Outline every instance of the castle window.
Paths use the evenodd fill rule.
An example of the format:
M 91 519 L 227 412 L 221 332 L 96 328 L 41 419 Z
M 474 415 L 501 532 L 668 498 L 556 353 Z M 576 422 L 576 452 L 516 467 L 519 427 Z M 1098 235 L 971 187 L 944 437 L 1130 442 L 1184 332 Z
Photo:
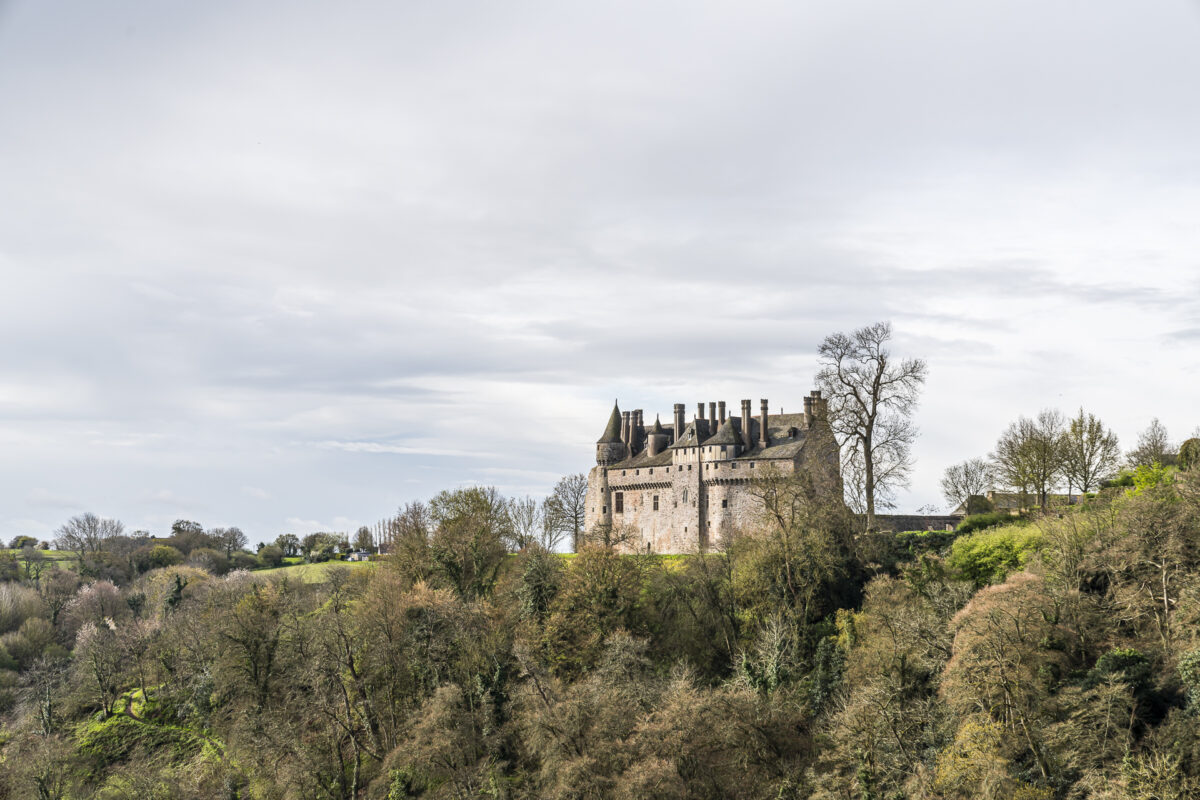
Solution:
M 650 468 L 648 472 L 648 473 L 652 475 L 654 471 L 653 468 Z
M 624 506 L 624 501 L 623 492 L 616 492 L 614 499 L 614 507 L 615 513 L 623 514 Z
M 725 456 L 727 452 L 727 446 L 723 445 L 722 444 L 720 451 L 722 456 Z
M 683 470 L 683 466 L 679 464 L 677 472 L 678 471 L 682 472 Z
M 755 462 L 751 461 L 749 465 L 751 469 L 755 468 Z
M 735 462 L 734 461 L 731 465 L 732 470 L 733 469 L 737 469 L 738 468 L 738 464 Z
M 635 476 L 640 474 L 640 470 L 635 469 Z
M 683 491 L 683 501 L 686 503 L 688 499 L 688 490 L 685 488 Z
M 607 506 L 603 506 L 602 508 L 602 512 L 603 514 L 607 514 Z
M 626 474 L 626 470 L 622 470 L 622 476 L 625 476 Z
M 654 494 L 652 499 L 653 505 L 653 510 L 658 512 L 659 508 L 659 496 Z
M 692 470 L 692 465 L 690 464 L 687 465 L 687 470 L 690 471 Z
M 722 508 L 727 508 L 728 506 L 728 500 L 726 499 L 722 499 Z

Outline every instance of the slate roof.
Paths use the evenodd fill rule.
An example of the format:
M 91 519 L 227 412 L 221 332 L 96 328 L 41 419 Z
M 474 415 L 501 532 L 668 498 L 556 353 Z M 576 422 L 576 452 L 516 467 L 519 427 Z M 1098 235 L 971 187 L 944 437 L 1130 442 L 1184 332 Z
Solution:
M 734 426 L 732 418 L 727 418 L 713 437 L 704 442 L 705 445 L 734 445 L 743 444 L 741 435 Z
M 781 459 L 794 460 L 803 449 L 808 434 L 804 427 L 804 414 L 777 414 L 768 416 L 768 432 L 770 443 L 763 449 L 757 439 L 760 418 L 751 418 L 751 432 L 755 437 L 752 447 L 731 460 L 744 461 Z M 686 424 L 680 437 L 671 445 L 652 458 L 646 449 L 609 467 L 611 469 L 626 469 L 670 465 L 672 461 L 672 450 L 697 446 L 743 444 L 741 435 L 734 423 L 735 418 L 740 422 L 740 417 L 727 417 L 726 421 L 714 435 L 708 437 L 706 429 L 711 420 L 699 420 L 703 428 L 698 432 L 696 419 Z M 787 432 L 794 428 L 798 434 L 793 438 L 787 437 Z M 664 432 L 672 431 L 673 426 L 662 426 Z M 659 426 L 656 419 L 655 433 Z
M 602 435 L 596 444 L 617 443 L 621 443 L 621 428 L 622 420 L 618 405 L 614 402 L 614 407 L 606 427 Z

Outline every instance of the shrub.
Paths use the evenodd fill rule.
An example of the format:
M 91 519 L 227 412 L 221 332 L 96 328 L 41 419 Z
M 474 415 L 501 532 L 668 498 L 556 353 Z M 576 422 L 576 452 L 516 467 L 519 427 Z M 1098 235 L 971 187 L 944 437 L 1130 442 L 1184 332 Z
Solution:
M 258 557 L 264 567 L 272 568 L 278 567 L 282 564 L 284 556 L 282 549 L 275 545 L 266 545 L 258 552 Z
M 1152 679 L 1151 665 L 1148 658 L 1138 650 L 1129 648 L 1117 648 L 1101 656 L 1087 675 L 1084 684 L 1085 688 L 1093 688 L 1107 678 L 1112 677 L 1128 685 L 1134 693 L 1141 693 L 1149 687 Z
M 135 585 L 135 589 L 146 597 L 144 614 L 154 617 L 168 613 L 169 609 L 183 600 L 192 597 L 206 584 L 213 579 L 211 574 L 197 567 L 183 565 L 175 567 L 154 570 L 143 575 Z
M 36 538 L 26 535 L 18 535 L 11 540 L 9 547 L 14 550 L 20 550 L 27 546 L 37 547 L 38 542 Z
M 18 664 L 21 669 L 28 667 L 50 645 L 54 643 L 54 631 L 49 621 L 41 618 L 32 618 L 25 621 L 17 631 L 5 634 L 0 639 L 0 644 Z
M 1173 481 L 1174 469 L 1162 465 L 1157 462 L 1151 465 L 1143 465 L 1136 468 L 1132 475 L 1132 489 L 1126 489 L 1126 495 L 1139 495 L 1148 489 L 1152 489 L 1164 483 L 1169 483 Z
M 1124 487 L 1134 487 L 1134 478 L 1133 473 L 1127 470 L 1122 470 L 1115 478 L 1101 482 L 1101 488 Z
M 0 634 L 18 629 L 27 619 L 46 616 L 48 611 L 43 601 L 36 591 L 27 586 L 10 582 L 0 583 Z
M 1181 445 L 1178 456 L 1178 465 L 1181 470 L 1187 470 L 1194 464 L 1200 461 L 1200 438 L 1189 438 Z
M 139 573 L 145 572 L 159 568 L 173 566 L 183 563 L 185 555 L 176 548 L 162 543 L 155 545 L 149 545 L 138 549 L 133 556 L 135 567 Z
M 192 551 L 186 561 L 189 565 L 198 567 L 218 576 L 225 574 L 230 569 L 229 560 L 223 553 L 211 548 L 199 548 Z
M 1189 706 L 1193 711 L 1200 709 L 1200 647 L 1186 653 L 1181 657 L 1178 668 L 1179 675 L 1188 694 Z
M 958 537 L 951 546 L 948 564 L 964 578 L 973 581 L 979 586 L 1002 581 L 1011 573 L 1024 567 L 1030 556 L 1039 549 L 1043 536 L 1038 529 L 1030 526 L 1010 524 L 1002 527 Z
M 957 537 L 957 531 L 906 531 L 895 534 L 895 543 L 900 553 L 900 560 L 915 560 L 921 553 L 935 553 L 940 552 Z
M 230 558 L 230 568 L 236 570 L 249 570 L 256 569 L 261 566 L 261 562 L 258 557 L 247 552 L 234 552 Z
M 1014 518 L 1007 512 L 989 512 L 991 513 L 975 514 L 966 517 L 957 527 L 955 532 L 959 534 L 965 534 L 1008 523 L 1012 523 Z

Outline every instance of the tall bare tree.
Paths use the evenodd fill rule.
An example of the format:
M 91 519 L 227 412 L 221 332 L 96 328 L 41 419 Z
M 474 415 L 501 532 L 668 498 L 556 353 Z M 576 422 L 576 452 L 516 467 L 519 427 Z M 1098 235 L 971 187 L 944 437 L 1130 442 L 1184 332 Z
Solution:
M 1069 483 L 1068 490 L 1075 486 L 1085 493 L 1099 486 L 1101 482 L 1117 471 L 1121 455 L 1117 436 L 1096 417 L 1080 408 L 1076 416 L 1069 421 L 1062 442 L 1063 473 Z
M 106 541 L 123 534 L 124 526 L 120 521 L 113 519 L 103 519 L 90 512 L 72 518 L 62 525 L 56 533 L 55 544 L 58 549 L 75 551 L 82 561 L 85 555 L 98 552 L 103 549 Z
M 1136 447 L 1125 455 L 1128 463 L 1131 467 L 1150 466 L 1156 463 L 1163 465 L 1172 463 L 1176 448 L 1171 444 L 1166 428 L 1156 416 L 1151 421 L 1148 427 L 1143 431 L 1139 435 Z
M 894 360 L 888 348 L 892 335 L 891 322 L 879 322 L 848 334 L 836 333 L 827 336 L 818 349 L 821 368 L 816 377 L 817 385 L 828 400 L 830 422 L 843 452 L 843 465 L 849 486 L 858 486 L 868 529 L 874 528 L 876 506 L 890 506 L 896 490 L 907 486 L 913 462 L 910 448 L 918 432 L 911 418 L 927 373 L 927 364 L 921 359 Z
M 545 511 L 547 523 L 563 535 L 571 535 L 572 550 L 578 553 L 584 528 L 587 479 L 581 472 L 560 478 L 547 500 Z
M 511 532 L 510 549 L 517 551 L 523 550 L 541 538 L 543 523 L 543 505 L 527 495 L 522 498 L 509 498 L 507 508 Z
M 951 508 L 968 503 L 970 497 L 982 495 L 993 487 L 995 479 L 993 465 L 984 458 L 973 458 L 946 468 L 941 481 L 943 495 Z
M 1063 468 L 1063 441 L 1065 430 L 1065 421 L 1060 411 L 1045 408 L 1034 420 L 1021 415 L 1001 436 L 991 456 L 998 481 L 1020 493 L 1024 499 L 1033 494 L 1042 510 L 1046 510 L 1049 495 L 1058 484 Z

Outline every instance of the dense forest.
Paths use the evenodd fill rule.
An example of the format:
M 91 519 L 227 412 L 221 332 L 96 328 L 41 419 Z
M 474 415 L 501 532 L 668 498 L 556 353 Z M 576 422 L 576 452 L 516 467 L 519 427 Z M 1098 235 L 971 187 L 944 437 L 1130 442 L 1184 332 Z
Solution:
M 1021 517 L 969 517 L 958 532 L 862 533 L 857 518 L 800 478 L 766 477 L 759 486 L 763 514 L 714 553 L 688 556 L 620 555 L 617 531 L 593 531 L 576 555 L 553 554 L 532 541 L 514 553 L 507 507 L 493 490 L 459 489 L 407 507 L 397 519 L 391 555 L 361 569 L 333 568 L 320 583 L 298 581 L 285 570 L 213 570 L 175 563 L 96 578 L 100 557 L 65 568 L 9 557 L 0 592 L 0 797 L 27 798 L 602 798 L 1185 798 L 1200 795 L 1200 471 L 1151 465 L 1072 507 Z

